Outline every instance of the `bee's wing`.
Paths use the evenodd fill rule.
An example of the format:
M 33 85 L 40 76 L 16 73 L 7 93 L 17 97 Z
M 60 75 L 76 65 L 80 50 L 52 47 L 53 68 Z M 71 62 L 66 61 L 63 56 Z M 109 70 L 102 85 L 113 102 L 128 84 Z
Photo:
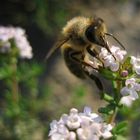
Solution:
M 70 39 L 68 38 L 64 38 L 64 37 L 60 39 L 59 39 L 56 44 L 52 47 L 46 56 L 45 59 L 46 60 L 59 48 Z

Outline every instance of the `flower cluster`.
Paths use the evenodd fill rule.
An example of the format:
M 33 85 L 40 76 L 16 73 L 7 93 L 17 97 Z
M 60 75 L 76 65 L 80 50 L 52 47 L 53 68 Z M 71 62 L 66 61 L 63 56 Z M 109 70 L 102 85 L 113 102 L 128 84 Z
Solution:
M 120 90 L 122 96 L 123 96 L 120 101 L 120 103 L 125 105 L 127 106 L 131 106 L 133 102 L 134 101 L 139 98 L 138 93 L 139 91 L 140 93 L 140 83 L 139 85 L 137 78 L 136 78 L 139 74 L 140 76 L 140 58 L 137 58 L 133 56 L 131 56 L 130 63 L 134 72 L 135 73 L 136 73 L 133 77 L 126 80 L 125 83 L 125 87 L 122 88 L 121 91 Z
M 93 68 L 98 71 L 100 68 L 104 68 L 104 69 L 108 68 L 113 72 L 115 72 L 119 70 L 120 66 L 120 63 L 121 65 L 124 59 L 124 56 L 128 53 L 124 50 L 121 50 L 119 47 L 115 46 L 110 46 L 110 50 L 109 52 L 106 48 L 102 47 L 100 51 L 100 52 L 97 53 L 95 50 L 95 53 L 93 49 L 92 52 L 93 50 L 93 54 L 94 52 L 96 56 L 91 56 L 91 55 L 87 53 L 85 56 L 84 61 L 92 66 L 91 70 L 90 68 L 87 68 L 89 72 L 93 73 L 92 72 Z
M 110 51 L 103 47 L 99 53 L 100 54 L 95 54 L 98 56 L 96 57 L 92 57 L 88 54 L 87 56 L 86 54 L 85 61 L 91 64 L 93 68 L 97 69 L 97 71 L 103 68 L 105 70 L 109 68 L 109 69 L 111 73 L 108 73 L 113 75 L 114 72 L 116 72 L 118 76 L 120 76 L 120 80 L 122 88 L 120 89 L 120 93 L 121 95 L 119 101 L 120 99 L 120 103 L 126 106 L 131 106 L 134 100 L 138 99 L 138 92 L 140 92 L 140 84 L 139 84 L 137 79 L 136 78 L 139 74 L 140 76 L 140 58 L 137 58 L 133 56 L 125 58 L 124 56 L 127 54 L 126 50 L 121 50 L 119 47 L 115 46 L 110 46 Z M 89 71 L 92 73 L 92 69 L 93 71 L 92 67 Z M 104 74 L 108 74 L 107 72 Z M 106 77 L 108 76 L 106 75 L 105 75 Z M 123 80 L 121 80 L 122 77 Z
M 32 49 L 26 37 L 25 32 L 22 28 L 18 27 L 14 28 L 15 27 L 6 27 L 0 26 L 0 51 L 1 53 L 5 53 L 9 51 L 11 47 L 11 45 L 9 41 L 10 39 L 14 39 L 16 46 L 19 50 L 19 54 L 21 58 L 28 58 L 28 59 L 32 58 Z
M 118 71 L 120 67 L 120 62 L 122 66 L 123 65 L 126 65 L 122 62 L 124 62 L 124 56 L 128 53 L 124 50 L 121 50 L 121 49 L 115 46 L 112 46 L 110 49 L 110 51 L 113 53 L 111 54 L 106 50 L 108 49 L 102 48 L 100 53 L 99 55 L 100 59 L 102 59 L 104 63 L 104 67 L 106 68 L 109 67 L 112 72 Z M 138 93 L 140 90 L 140 84 L 137 82 L 136 77 L 132 77 L 130 78 L 128 77 L 125 82 L 125 86 L 120 90 L 120 93 L 122 96 L 120 100 L 120 103 L 129 107 L 132 105 L 133 101 L 134 101 L 139 98 Z M 137 58 L 133 56 L 129 57 L 131 58 L 129 64 L 136 74 L 135 76 L 140 74 L 140 58 Z M 128 75 L 128 71 L 124 70 L 123 71 L 122 73 L 124 77 Z
M 140 91 L 140 84 L 136 82 L 136 79 L 134 78 L 129 78 L 131 79 L 127 79 L 125 82 L 125 87 L 122 88 L 121 91 L 120 90 L 122 96 L 123 96 L 120 101 L 120 103 L 121 103 L 127 106 L 131 106 L 132 102 L 136 100 L 137 98 L 138 100 L 138 94 L 136 93 Z
M 115 46 L 111 46 L 110 49 L 111 53 L 109 52 L 108 51 L 106 48 L 101 48 L 101 53 L 100 51 L 99 57 L 102 61 L 104 63 L 104 67 L 106 68 L 110 68 L 111 71 L 117 71 L 119 68 L 119 63 L 121 63 L 123 61 L 124 57 L 127 53 L 125 50 L 121 50 L 119 47 Z
M 51 139 L 52 140 L 99 140 L 101 137 L 105 139 L 112 137 L 111 129 L 112 131 L 112 125 L 104 123 L 104 121 L 99 115 L 95 113 L 91 113 L 91 109 L 89 107 L 85 107 L 83 113 L 78 113 L 78 110 L 74 108 L 71 109 L 69 115 L 67 114 L 63 114 L 60 119 L 59 121 L 54 120 L 50 125 L 51 131 L 50 129 L 49 135 Z

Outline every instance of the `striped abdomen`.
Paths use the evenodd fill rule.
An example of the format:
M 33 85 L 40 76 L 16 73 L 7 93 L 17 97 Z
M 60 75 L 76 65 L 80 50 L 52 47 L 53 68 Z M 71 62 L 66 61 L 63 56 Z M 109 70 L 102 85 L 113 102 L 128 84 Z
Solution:
M 76 51 L 69 47 L 68 47 L 64 49 L 63 48 L 63 53 L 65 62 L 67 66 L 72 73 L 79 78 L 84 79 L 85 77 L 85 72 L 83 71 L 82 64 L 81 65 L 80 60 L 82 60 L 82 53 L 78 51 Z

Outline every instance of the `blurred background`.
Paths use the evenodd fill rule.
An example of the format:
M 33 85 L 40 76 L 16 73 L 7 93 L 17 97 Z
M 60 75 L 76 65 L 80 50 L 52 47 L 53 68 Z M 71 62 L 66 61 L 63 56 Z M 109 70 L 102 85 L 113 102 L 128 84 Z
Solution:
M 0 139 L 3 140 L 7 139 L 10 140 L 43 140 L 47 139 L 49 124 L 53 119 L 58 119 L 62 113 L 66 112 L 67 114 L 69 109 L 73 107 L 77 108 L 81 110 L 85 106 L 91 106 L 96 113 L 98 108 L 104 105 L 104 101 L 100 101 L 99 90 L 95 85 L 94 81 L 88 80 L 82 81 L 71 74 L 65 65 L 63 58 L 59 50 L 54 53 L 46 63 L 44 60 L 47 53 L 55 43 L 60 35 L 62 27 L 67 23 L 67 21 L 76 16 L 84 16 L 88 17 L 97 16 L 103 18 L 107 26 L 109 32 L 115 35 L 125 47 L 128 52 L 132 55 L 139 55 L 140 47 L 140 0 L 115 0 L 105 0 L 107 1 L 99 0 L 70 0 L 72 1 L 64 0 L 1 0 L 0 5 L 0 25 L 7 26 L 18 26 L 23 27 L 26 31 L 28 39 L 33 49 L 33 53 L 34 55 L 33 59 L 28 62 L 28 68 L 25 68 L 25 73 L 32 70 L 30 65 L 34 64 L 37 70 L 39 69 L 35 79 L 30 80 L 32 81 L 36 81 L 34 90 L 29 91 L 33 92 L 28 95 L 28 89 L 26 85 L 22 86 L 22 93 L 24 97 L 26 94 L 26 105 L 25 110 L 30 121 L 27 124 L 26 120 L 19 122 L 15 126 L 16 133 L 10 131 L 12 127 L 4 128 L 4 126 L 0 125 Z M 139 131 L 138 127 L 140 124 L 140 122 L 136 121 L 136 125 L 134 125 L 133 129 L 137 135 L 133 136 L 132 134 L 132 139 L 137 140 Z M 33 95 L 28 98 L 28 96 L 33 93 Z M 1 96 L 1 101 L 5 100 Z M 22 130 L 17 133 L 17 132 L 18 129 Z M 3 107 L 1 104 L 1 108 Z

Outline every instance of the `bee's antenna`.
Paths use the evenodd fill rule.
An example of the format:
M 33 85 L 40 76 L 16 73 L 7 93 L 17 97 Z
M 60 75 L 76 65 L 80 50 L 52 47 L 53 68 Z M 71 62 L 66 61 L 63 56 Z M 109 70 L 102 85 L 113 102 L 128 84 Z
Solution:
M 121 47 L 125 50 L 125 49 L 124 45 L 112 34 L 110 33 L 106 33 L 104 34 L 112 37 L 119 43 Z
M 110 54 L 112 54 L 112 53 L 109 47 L 108 43 L 105 39 L 105 35 L 103 38 L 102 36 L 102 39 L 104 42 L 105 43 L 103 47 L 105 47 Z M 113 55 L 112 55 L 114 58 L 116 60 L 115 56 Z M 106 33 L 105 32 L 105 34 L 106 34 Z
M 60 41 L 55 45 L 52 47 L 54 48 L 51 48 L 47 55 L 46 54 L 45 61 L 48 60 L 51 55 L 59 48 L 70 39 L 68 38 L 62 41 Z

